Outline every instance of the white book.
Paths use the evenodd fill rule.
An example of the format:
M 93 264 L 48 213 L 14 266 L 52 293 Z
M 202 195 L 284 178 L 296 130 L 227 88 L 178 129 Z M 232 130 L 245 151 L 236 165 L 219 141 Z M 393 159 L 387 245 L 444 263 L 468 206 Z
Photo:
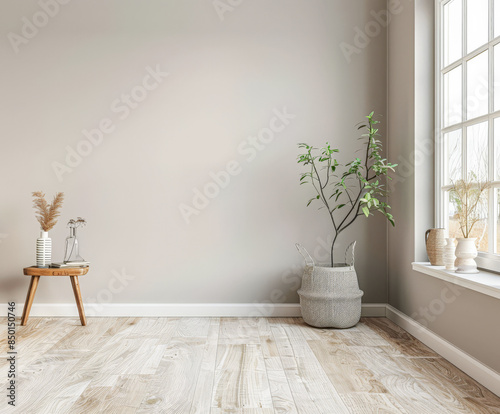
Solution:
M 59 262 L 53 263 L 52 262 L 51 267 L 55 268 L 59 268 L 82 267 L 86 267 L 90 265 L 90 262 L 86 261 L 83 261 L 79 262 Z

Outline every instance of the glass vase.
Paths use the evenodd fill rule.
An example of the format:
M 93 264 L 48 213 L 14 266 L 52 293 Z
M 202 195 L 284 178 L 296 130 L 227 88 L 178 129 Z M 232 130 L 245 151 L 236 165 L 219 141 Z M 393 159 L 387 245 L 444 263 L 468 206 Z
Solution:
M 65 263 L 70 262 L 80 262 L 85 260 L 79 255 L 79 245 L 78 240 L 76 236 L 76 228 L 70 228 L 70 235 L 66 238 L 65 245 L 65 250 L 64 261 Z

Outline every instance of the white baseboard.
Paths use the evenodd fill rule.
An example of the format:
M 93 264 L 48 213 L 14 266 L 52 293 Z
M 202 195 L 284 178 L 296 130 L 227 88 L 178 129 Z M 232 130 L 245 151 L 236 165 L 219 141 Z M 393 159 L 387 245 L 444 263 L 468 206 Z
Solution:
M 245 304 L 128 304 L 84 304 L 85 312 L 88 317 L 207 317 L 301 317 L 300 304 L 269 304 L 263 303 Z M 34 303 L 29 316 L 40 317 L 74 317 L 78 316 L 76 305 L 71 303 L 67 304 L 40 304 Z M 362 317 L 386 317 L 386 304 L 363 304 L 362 311 Z M 23 309 L 23 304 L 17 304 L 17 314 L 21 316 Z M 7 304 L 0 304 L 1 308 L 5 309 Z
M 456 366 L 461 370 L 500 397 L 500 374 L 493 370 L 432 331 L 392 306 L 387 304 L 387 312 L 385 316 L 433 350 Z

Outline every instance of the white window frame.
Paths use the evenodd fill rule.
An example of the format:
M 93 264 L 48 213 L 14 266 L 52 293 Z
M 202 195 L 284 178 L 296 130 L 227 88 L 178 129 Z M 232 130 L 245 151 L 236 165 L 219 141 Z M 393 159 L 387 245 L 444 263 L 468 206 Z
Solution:
M 494 37 L 494 0 L 489 0 L 489 14 L 488 43 L 467 54 L 467 28 L 466 24 L 467 6 L 467 0 L 462 0 L 462 58 L 443 67 L 442 45 L 444 24 L 443 13 L 444 6 L 452 0 L 436 0 L 435 39 L 435 120 L 436 129 L 435 140 L 435 172 L 436 176 L 435 195 L 435 217 L 436 227 L 444 228 L 448 231 L 447 211 L 448 207 L 448 196 L 446 190 L 452 187 L 445 182 L 446 160 L 444 160 L 444 133 L 462 129 L 462 178 L 467 174 L 467 153 L 466 149 L 467 141 L 467 127 L 481 122 L 488 121 L 488 174 L 491 181 L 495 176 L 494 153 L 494 133 L 493 129 L 494 119 L 500 117 L 500 110 L 494 112 L 493 92 L 494 78 L 494 61 L 493 50 L 494 46 L 500 43 L 500 36 Z M 489 95 L 488 114 L 468 120 L 467 115 L 467 67 L 466 62 L 488 49 L 489 66 L 488 81 Z M 444 108 L 442 98 L 444 94 L 444 74 L 460 65 L 462 66 L 462 122 L 446 127 L 442 126 Z M 500 181 L 494 181 L 489 191 L 488 224 L 488 244 L 490 252 L 479 252 L 476 260 L 479 267 L 500 273 L 500 252 L 494 253 L 497 237 L 496 221 L 497 188 L 500 188 Z

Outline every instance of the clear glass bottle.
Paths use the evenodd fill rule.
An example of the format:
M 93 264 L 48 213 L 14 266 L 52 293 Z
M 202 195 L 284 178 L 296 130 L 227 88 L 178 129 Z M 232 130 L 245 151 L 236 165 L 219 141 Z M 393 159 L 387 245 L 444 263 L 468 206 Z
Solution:
M 76 236 L 76 227 L 70 227 L 70 235 L 66 238 L 65 245 L 65 250 L 64 261 L 65 263 L 70 262 L 79 262 L 84 260 L 79 254 L 79 245 L 78 240 Z

